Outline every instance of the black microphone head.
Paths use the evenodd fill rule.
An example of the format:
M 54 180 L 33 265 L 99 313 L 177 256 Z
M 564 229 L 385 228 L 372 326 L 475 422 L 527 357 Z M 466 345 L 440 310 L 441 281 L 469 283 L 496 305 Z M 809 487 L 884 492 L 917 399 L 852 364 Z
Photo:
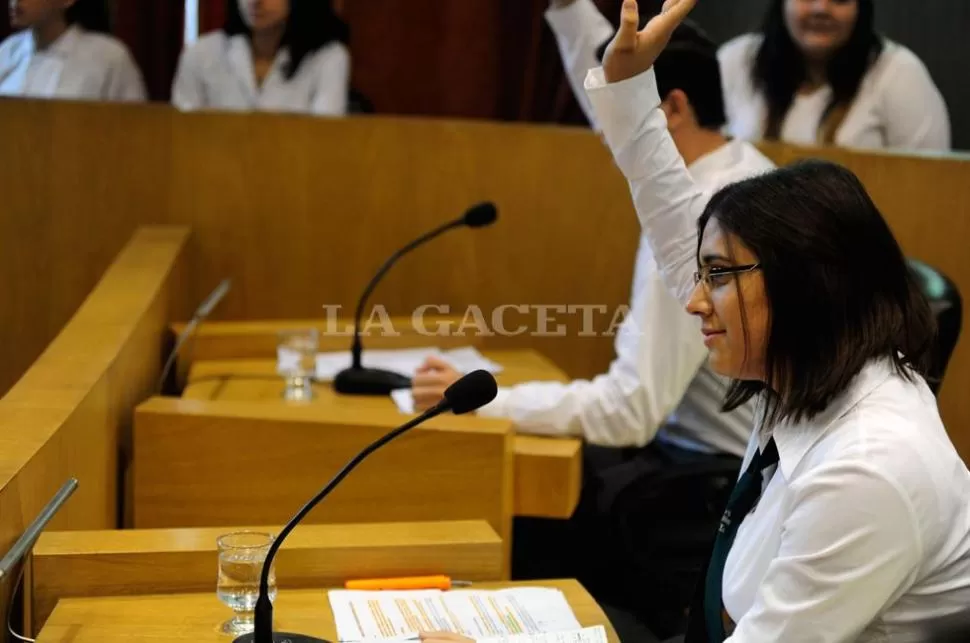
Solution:
M 448 406 L 454 414 L 462 414 L 474 411 L 492 401 L 497 396 L 497 384 L 492 374 L 484 370 L 476 370 L 465 375 L 446 389 L 443 395 Z
M 490 202 L 484 202 L 470 208 L 464 215 L 464 224 L 473 228 L 484 227 L 490 225 L 496 221 L 497 217 L 497 209 L 494 203 Z

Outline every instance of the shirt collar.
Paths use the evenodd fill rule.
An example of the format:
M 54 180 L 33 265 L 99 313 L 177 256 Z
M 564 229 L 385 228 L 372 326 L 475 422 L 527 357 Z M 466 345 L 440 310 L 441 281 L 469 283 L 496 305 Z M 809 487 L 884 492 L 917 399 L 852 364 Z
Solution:
M 696 182 L 707 184 L 715 180 L 714 175 L 728 168 L 735 167 L 743 162 L 743 148 L 739 140 L 734 139 L 695 160 L 688 168 L 689 172 Z
M 254 97 L 257 92 L 254 67 L 254 57 L 249 37 L 244 34 L 236 34 L 228 40 L 228 56 L 232 70 L 249 93 Z M 289 48 L 284 46 L 280 48 L 275 58 L 267 79 L 278 71 L 290 61 Z
M 28 35 L 27 39 L 29 51 L 33 54 L 40 53 L 51 56 L 61 58 L 67 58 L 71 56 L 81 35 L 80 28 L 76 25 L 70 25 L 46 50 L 38 51 L 32 31 L 28 31 Z
M 795 423 L 781 423 L 769 431 L 759 431 L 759 443 L 761 447 L 773 436 L 780 455 L 779 465 L 786 478 L 790 479 L 801 461 L 811 449 L 833 426 L 836 422 L 847 414 L 893 375 L 893 365 L 887 357 L 870 361 L 853 380 L 845 391 L 829 404 L 826 409 L 811 419 Z

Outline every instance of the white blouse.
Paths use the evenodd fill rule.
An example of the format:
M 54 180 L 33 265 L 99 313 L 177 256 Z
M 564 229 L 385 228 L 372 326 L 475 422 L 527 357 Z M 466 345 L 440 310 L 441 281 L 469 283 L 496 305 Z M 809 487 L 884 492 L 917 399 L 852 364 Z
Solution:
M 347 112 L 350 74 L 350 54 L 342 43 L 332 42 L 304 58 L 295 76 L 288 81 L 284 75 L 284 67 L 290 57 L 286 48 L 281 49 L 261 87 L 256 86 L 252 49 L 246 35 L 227 36 L 222 30 L 208 33 L 182 54 L 174 83 L 172 103 L 181 110 L 208 109 L 242 111 L 293 112 L 321 115 L 343 115 Z
M 857 96 L 835 136 L 835 145 L 858 148 L 889 148 L 923 150 L 949 150 L 951 146 L 950 120 L 945 102 L 925 66 L 913 52 L 901 45 L 887 40 L 881 54 L 864 78 Z M 763 37 L 757 34 L 746 34 L 738 37 L 723 45 L 719 52 L 729 128 L 731 135 L 754 141 L 762 138 L 768 108 L 763 95 L 755 88 L 750 74 Z M 820 122 L 832 95 L 831 87 L 824 86 L 811 93 L 797 95 L 782 125 L 780 139 L 787 142 L 808 145 L 818 144 L 817 134 Z
M 781 457 L 756 508 L 743 520 L 724 569 L 723 602 L 737 628 L 727 640 L 733 643 L 796 641 L 826 643 L 924 640 L 924 627 L 937 618 L 959 612 L 970 604 L 970 472 L 957 454 L 940 419 L 933 394 L 921 379 L 911 383 L 892 371 L 886 362 L 877 360 L 866 366 L 844 393 L 816 418 L 798 425 L 785 424 L 753 432 L 744 463 L 773 435 Z M 668 133 L 652 69 L 626 81 L 607 85 L 600 67 L 587 76 L 586 87 L 598 121 L 618 165 L 628 179 L 638 215 L 668 288 L 685 303 L 692 292 L 698 218 L 707 199 L 689 175 Z
M 0 46 L 0 95 L 21 97 L 108 101 L 146 101 L 146 93 L 141 74 L 125 46 L 115 38 L 100 33 L 88 32 L 74 24 L 46 49 L 38 51 L 32 31 L 28 29 L 11 35 Z

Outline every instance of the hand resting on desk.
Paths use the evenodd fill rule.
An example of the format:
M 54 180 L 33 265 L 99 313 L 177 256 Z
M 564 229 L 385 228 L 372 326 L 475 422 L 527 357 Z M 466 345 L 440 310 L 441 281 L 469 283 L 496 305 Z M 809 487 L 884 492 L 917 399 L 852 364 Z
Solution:
M 418 412 L 424 411 L 441 401 L 445 390 L 463 375 L 444 360 L 435 356 L 429 356 L 417 370 L 412 379 L 412 394 L 414 401 L 414 410 Z

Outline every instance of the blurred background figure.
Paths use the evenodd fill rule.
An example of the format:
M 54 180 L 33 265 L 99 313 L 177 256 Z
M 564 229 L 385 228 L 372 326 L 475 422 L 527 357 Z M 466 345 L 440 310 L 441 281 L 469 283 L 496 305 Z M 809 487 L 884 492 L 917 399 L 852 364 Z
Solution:
M 731 134 L 750 140 L 767 139 L 799 144 L 833 144 L 846 147 L 948 150 L 951 145 L 950 122 L 945 102 L 923 63 L 912 51 L 875 33 L 874 0 L 771 0 L 761 33 L 741 35 L 722 46 L 720 54 Z
M 182 110 L 211 109 L 310 113 L 320 115 L 342 115 L 347 112 L 350 75 L 349 28 L 335 13 L 330 0 L 227 0 L 226 21 L 222 29 L 205 35 L 194 45 L 183 52 L 173 86 L 172 103 Z
M 126 47 L 110 34 L 109 16 L 103 0 L 9 0 L 10 25 L 19 31 L 0 43 L 0 95 L 41 98 L 79 99 L 109 101 L 145 101 L 146 94 L 141 74 Z

